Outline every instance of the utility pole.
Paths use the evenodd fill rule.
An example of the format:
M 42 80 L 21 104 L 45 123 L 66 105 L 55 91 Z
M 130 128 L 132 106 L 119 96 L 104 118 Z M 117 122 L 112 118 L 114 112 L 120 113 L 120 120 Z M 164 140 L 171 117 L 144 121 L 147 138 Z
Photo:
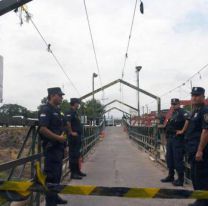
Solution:
M 143 66 L 136 66 L 137 80 L 137 85 L 138 89 L 140 89 L 139 78 L 139 72 L 141 71 L 142 67 Z M 138 117 L 140 117 L 140 93 L 138 90 Z
M 92 101 L 93 105 L 93 124 L 94 126 L 95 116 L 95 108 L 96 104 L 95 103 L 94 90 L 94 80 L 98 75 L 95 73 L 93 73 L 92 78 L 92 85 L 93 99 L 93 103 Z
M 93 97 L 93 101 L 94 99 L 94 77 L 95 79 L 98 75 L 95 73 L 93 73 L 92 78 L 92 87 Z

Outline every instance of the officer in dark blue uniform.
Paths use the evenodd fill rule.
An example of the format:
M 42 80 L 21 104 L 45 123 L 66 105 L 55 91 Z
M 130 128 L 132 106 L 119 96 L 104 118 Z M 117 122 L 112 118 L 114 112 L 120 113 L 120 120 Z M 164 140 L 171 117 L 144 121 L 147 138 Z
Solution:
M 66 128 L 66 123 L 64 123 L 64 116 L 60 114 L 60 110 L 58 107 L 61 103 L 63 98 L 62 97 L 64 94 L 58 86 L 54 88 L 48 88 L 48 102 L 46 105 L 42 106 L 39 112 L 39 123 L 40 129 L 39 131 L 42 139 L 42 143 L 45 158 L 44 171 L 47 177 L 46 180 L 47 183 L 54 183 L 59 184 L 61 180 L 62 170 L 62 162 L 64 155 L 64 150 L 66 146 L 66 139 L 63 134 Z M 46 206 L 55 206 L 58 204 L 64 204 L 68 203 L 56 194 L 46 194 Z
M 79 162 L 81 155 L 82 135 L 82 130 L 83 128 L 77 112 L 78 109 L 80 104 L 80 100 L 77 98 L 71 98 L 70 105 L 71 106 L 70 111 L 65 114 L 66 119 L 68 127 L 69 133 L 68 137 L 69 145 L 69 161 L 71 172 L 71 178 L 74 179 L 83 179 L 81 178 L 87 175 L 80 171 Z
M 161 182 L 172 182 L 174 186 L 183 186 L 184 180 L 184 155 L 185 151 L 184 136 L 182 133 L 178 134 L 177 131 L 182 131 L 184 127 L 186 119 L 188 115 L 188 114 L 184 109 L 180 108 L 180 100 L 176 98 L 172 99 L 171 98 L 171 103 L 173 110 L 173 112 L 171 118 L 169 119 L 165 129 L 166 129 L 167 147 L 166 159 L 168 168 L 169 169 L 169 173 L 167 177 L 161 180 Z M 175 168 L 178 174 L 178 179 L 174 181 Z
M 186 133 L 185 138 L 187 142 L 187 151 L 191 167 L 191 176 L 194 190 L 208 190 L 208 107 L 204 105 L 205 97 L 205 92 L 204 88 L 200 87 L 193 87 L 191 94 L 192 96 L 191 100 L 193 109 L 189 119 L 188 120 L 188 128 Z M 189 206 L 208 206 L 208 200 L 198 200 Z

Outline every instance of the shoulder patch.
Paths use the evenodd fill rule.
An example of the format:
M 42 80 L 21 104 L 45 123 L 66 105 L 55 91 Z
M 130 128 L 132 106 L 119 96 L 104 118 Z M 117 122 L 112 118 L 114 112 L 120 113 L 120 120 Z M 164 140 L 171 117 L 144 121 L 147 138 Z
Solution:
M 204 120 L 207 124 L 208 122 L 208 113 L 204 114 Z

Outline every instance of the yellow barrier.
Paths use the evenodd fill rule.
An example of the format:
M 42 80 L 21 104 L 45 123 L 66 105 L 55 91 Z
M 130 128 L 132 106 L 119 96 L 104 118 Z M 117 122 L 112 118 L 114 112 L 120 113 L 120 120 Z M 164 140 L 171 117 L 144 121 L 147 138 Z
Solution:
M 149 188 L 139 188 L 117 187 L 102 187 L 90 185 L 81 185 L 79 186 L 69 185 L 45 184 L 46 177 L 42 173 L 39 165 L 37 162 L 36 167 L 36 173 L 37 179 L 35 182 L 25 181 L 21 182 L 13 181 L 6 181 L 0 183 L 0 202 L 5 200 L 10 201 L 19 201 L 27 199 L 30 196 L 31 192 L 41 192 L 39 193 L 53 192 L 68 195 L 74 195 L 95 196 L 108 196 L 128 198 L 147 198 L 170 199 L 208 199 L 208 191 L 195 191 L 180 189 L 171 189 Z M 13 195 L 8 195 L 11 193 Z

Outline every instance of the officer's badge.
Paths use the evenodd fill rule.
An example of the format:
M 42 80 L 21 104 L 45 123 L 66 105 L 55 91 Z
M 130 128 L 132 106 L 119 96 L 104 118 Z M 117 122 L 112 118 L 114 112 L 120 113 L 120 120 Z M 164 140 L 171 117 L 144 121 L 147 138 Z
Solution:
M 40 114 L 40 117 L 46 117 L 46 115 L 47 114 L 44 113 Z
M 208 113 L 204 114 L 204 120 L 207 124 L 208 122 Z
M 197 118 L 198 114 L 199 113 L 195 113 L 194 118 Z

